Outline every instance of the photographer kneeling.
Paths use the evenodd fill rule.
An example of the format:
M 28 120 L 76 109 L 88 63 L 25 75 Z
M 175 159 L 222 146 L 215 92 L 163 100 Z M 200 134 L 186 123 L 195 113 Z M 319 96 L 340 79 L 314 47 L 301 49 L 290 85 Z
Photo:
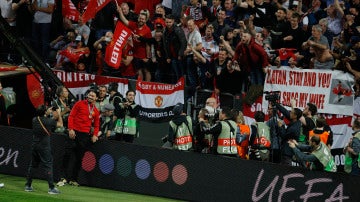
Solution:
M 310 166 L 309 169 L 312 170 L 318 170 L 322 171 L 324 170 L 328 172 L 336 172 L 337 170 L 336 164 L 329 148 L 329 147 L 322 142 L 321 141 L 319 136 L 312 136 L 309 141 L 310 145 L 298 144 L 297 141 L 293 140 L 289 140 L 288 143 L 290 148 L 292 148 L 294 152 L 297 159 L 298 160 L 304 162 L 310 162 Z M 302 151 L 312 152 L 309 154 L 303 153 Z

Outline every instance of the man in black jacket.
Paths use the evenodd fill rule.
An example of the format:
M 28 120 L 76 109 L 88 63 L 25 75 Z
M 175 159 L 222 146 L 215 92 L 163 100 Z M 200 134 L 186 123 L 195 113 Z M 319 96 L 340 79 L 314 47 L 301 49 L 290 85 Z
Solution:
M 284 116 L 286 118 L 291 122 L 288 124 L 286 130 L 283 126 L 282 128 L 283 122 L 281 121 L 278 122 L 279 130 L 279 134 L 278 134 L 281 138 L 282 139 L 281 146 L 281 164 L 284 164 L 291 165 L 292 161 L 292 157 L 294 154 L 291 148 L 289 147 L 288 140 L 294 140 L 299 141 L 300 131 L 301 126 L 300 117 L 302 117 L 302 112 L 300 109 L 296 108 L 292 108 L 290 112 L 281 105 L 278 103 L 274 104 Z
M 173 79 L 173 83 L 176 83 L 179 78 L 184 75 L 184 68 L 183 70 L 182 60 L 184 56 L 184 52 L 186 47 L 187 47 L 187 41 L 183 30 L 179 27 L 178 27 L 174 24 L 175 20 L 175 18 L 173 15 L 169 14 L 170 15 L 166 15 L 165 22 L 166 26 L 163 35 L 163 46 L 165 50 L 165 56 L 167 64 L 170 64 L 173 72 L 175 74 L 175 78 Z

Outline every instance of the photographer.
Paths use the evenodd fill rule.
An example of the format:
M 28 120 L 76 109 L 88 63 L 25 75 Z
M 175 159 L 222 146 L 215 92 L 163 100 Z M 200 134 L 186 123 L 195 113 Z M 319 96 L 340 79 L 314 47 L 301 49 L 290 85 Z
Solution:
M 274 106 L 272 102 L 270 102 L 268 108 L 268 113 L 269 119 L 266 123 L 270 128 L 271 149 L 270 152 L 270 161 L 274 163 L 280 163 L 281 159 L 281 138 L 278 131 L 280 130 L 278 125 L 278 121 L 282 121 L 283 122 L 278 115 L 276 107 Z M 282 124 L 282 127 L 284 127 L 284 124 Z
M 109 100 L 107 92 L 108 92 L 108 90 L 106 86 L 105 85 L 102 85 L 98 86 L 98 88 L 99 95 L 98 99 L 97 99 L 95 104 L 98 110 L 101 111 L 102 111 L 105 105 L 108 104 L 109 104 Z
M 274 104 L 284 116 L 286 118 L 290 121 L 286 128 L 282 127 L 285 124 L 281 121 L 278 121 L 279 133 L 278 135 L 280 136 L 282 140 L 281 145 L 281 164 L 292 165 L 292 158 L 294 154 L 292 150 L 289 146 L 288 141 L 289 140 L 293 139 L 294 140 L 299 141 L 300 132 L 301 128 L 301 123 L 299 119 L 302 117 L 302 112 L 300 109 L 296 108 L 292 108 L 290 112 L 279 103 L 275 102 Z
M 122 94 L 118 92 L 118 83 L 114 82 L 110 82 L 112 83 L 109 83 L 108 92 L 110 96 L 109 99 L 109 103 L 114 105 L 113 106 L 115 107 L 114 112 L 114 117 L 113 115 L 114 120 L 115 122 L 117 118 L 120 117 L 120 113 L 121 109 L 120 104 L 121 103 L 123 99 L 123 95 Z
M 297 159 L 303 163 L 307 162 L 311 163 L 309 169 L 312 170 L 318 170 L 322 171 L 322 170 L 330 172 L 336 172 L 337 169 L 336 164 L 329 148 L 321 141 L 319 136 L 312 136 L 309 141 L 309 145 L 306 145 L 298 144 L 296 140 L 289 140 L 288 142 L 289 146 L 293 151 L 294 152 Z M 300 150 L 311 152 L 310 154 L 304 153 Z
M 209 111 L 205 108 L 201 108 L 198 115 L 198 120 L 203 120 L 203 122 L 202 124 L 199 122 L 195 125 L 194 129 L 195 149 L 197 152 L 206 153 L 210 153 L 211 150 L 213 145 L 213 135 L 209 133 L 207 134 L 203 134 L 201 130 L 202 130 L 201 125 L 204 125 L 207 127 L 211 127 L 211 124 L 209 120 Z
M 251 125 L 251 132 L 249 140 L 249 157 L 251 160 L 268 161 L 269 161 L 269 157 L 271 145 L 270 130 L 269 126 L 266 125 L 265 120 L 265 114 L 261 111 L 256 111 L 254 115 L 254 118 L 256 122 Z
M 214 147 L 213 145 L 214 151 L 211 153 L 235 157 L 237 154 L 237 145 L 235 141 L 237 130 L 237 126 L 236 122 L 232 120 L 233 118 L 233 113 L 230 108 L 226 107 L 225 106 L 219 114 L 219 120 L 216 124 L 211 127 L 207 127 L 204 119 L 199 119 L 202 129 L 202 133 L 207 134 L 213 134 L 214 142 Z
M 60 180 L 61 181 L 57 182 L 57 186 L 64 186 L 71 175 L 69 172 L 70 160 L 75 154 L 75 142 L 74 140 L 69 138 L 67 130 L 68 122 L 68 117 L 70 113 L 71 109 L 71 107 L 70 103 L 68 99 L 69 92 L 67 88 L 64 86 L 58 86 L 56 90 L 57 99 L 56 99 L 52 102 L 53 110 L 59 109 L 60 111 L 60 116 L 62 117 L 63 123 L 63 127 L 60 127 L 56 128 L 55 132 L 65 134 L 64 146 L 65 150 L 64 154 L 61 158 L 60 165 Z
M 135 137 L 138 137 L 139 135 L 137 116 L 139 112 L 139 105 L 136 104 L 134 100 L 135 100 L 135 91 L 129 89 L 126 93 L 126 98 L 122 99 L 122 103 L 119 103 L 120 109 L 117 119 L 115 123 L 115 127 L 114 130 L 116 134 L 115 136 L 115 140 L 129 142 L 129 143 L 133 143 Z
M 187 151 L 193 148 L 193 122 L 190 116 L 186 115 L 183 110 L 183 104 L 181 103 L 177 103 L 174 107 L 172 111 L 174 115 L 169 124 L 168 140 L 172 148 L 176 150 Z
M 63 127 L 59 128 L 57 128 L 55 132 L 64 132 L 66 128 L 68 121 L 68 117 L 71 110 L 71 108 L 70 103 L 68 99 L 69 93 L 68 89 L 64 86 L 58 86 L 56 90 L 56 94 L 57 98 L 53 100 L 52 105 L 53 106 L 55 110 L 54 111 L 59 108 L 61 113 L 60 114 L 62 117 L 63 123 Z
M 100 139 L 110 139 L 114 125 L 113 116 L 114 106 L 111 104 L 104 104 L 106 105 L 101 108 L 100 121 L 100 128 L 99 135 Z
M 33 192 L 32 181 L 33 168 L 37 168 L 41 163 L 44 168 L 49 187 L 48 194 L 58 194 L 61 192 L 54 186 L 53 173 L 53 158 L 51 154 L 51 144 L 50 146 L 51 131 L 55 131 L 55 128 L 63 127 L 63 121 L 61 116 L 59 116 L 60 112 L 59 108 L 54 112 L 52 107 L 49 108 L 44 105 L 40 105 L 36 110 L 36 117 L 32 118 L 32 123 L 33 137 L 31 151 L 32 156 L 28 170 L 27 175 L 25 187 L 25 191 L 29 192 Z

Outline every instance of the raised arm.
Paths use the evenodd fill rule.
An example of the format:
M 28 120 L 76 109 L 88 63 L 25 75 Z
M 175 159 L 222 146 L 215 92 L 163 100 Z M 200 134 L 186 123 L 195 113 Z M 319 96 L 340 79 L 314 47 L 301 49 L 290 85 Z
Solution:
M 120 20 L 127 26 L 129 25 L 129 22 L 124 15 L 121 8 L 118 4 L 116 4 L 117 10 L 118 11 Z

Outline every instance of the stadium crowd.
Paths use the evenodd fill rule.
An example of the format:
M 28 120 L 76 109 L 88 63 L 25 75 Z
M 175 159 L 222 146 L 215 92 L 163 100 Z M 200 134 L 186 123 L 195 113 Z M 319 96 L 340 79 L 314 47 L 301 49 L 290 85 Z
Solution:
M 346 1 L 296 0 L 279 1 L 249 0 L 244 1 L 224 0 L 203 1 L 193 0 L 187 2 L 152 0 L 145 3 L 127 1 L 109 1 L 97 12 L 93 19 L 83 19 L 88 1 L 81 0 L 62 5 L 62 1 L 50 1 L 1 0 L 0 8 L 2 15 L 11 26 L 15 33 L 33 46 L 35 51 L 48 63 L 51 68 L 69 71 L 83 72 L 116 77 L 135 78 L 140 77 L 144 80 L 168 83 L 174 83 L 183 75 L 187 75 L 187 85 L 193 89 L 207 89 L 234 94 L 248 91 L 250 86 L 263 85 L 266 67 L 285 65 L 296 68 L 339 69 L 350 72 L 359 78 L 358 59 L 360 45 L 359 24 L 359 0 Z M 132 30 L 131 36 L 121 48 L 121 64 L 115 68 L 106 61 L 106 50 L 113 37 L 117 22 L 121 22 Z M 1 39 L 2 46 L 0 61 L 22 64 L 22 60 L 5 41 Z M 67 12 L 68 5 L 73 5 L 79 13 L 73 21 Z M 233 81 L 239 84 L 234 89 Z
M 141 2 L 110 1 L 96 13 L 92 20 L 83 20 L 88 4 L 87 0 L 71 0 L 72 4 L 80 14 L 76 21 L 65 16 L 68 4 L 62 5 L 65 1 L 55 0 L 0 0 L 1 13 L 17 35 L 30 44 L 34 49 L 52 69 L 134 79 L 139 78 L 145 81 L 153 81 L 165 83 L 176 83 L 179 78 L 186 74 L 187 94 L 192 97 L 197 89 L 205 89 L 214 90 L 215 94 L 228 93 L 235 95 L 246 93 L 250 94 L 262 91 L 265 76 L 270 66 L 288 66 L 292 68 L 329 70 L 338 69 L 353 74 L 356 81 L 356 97 L 359 93 L 360 73 L 360 1 L 318 0 L 214 0 L 210 1 L 192 0 L 188 1 L 152 0 Z M 246 126 L 241 112 L 221 106 L 222 110 L 217 112 L 216 98 L 209 98 L 199 112 L 198 119 L 195 123 L 184 113 L 182 104 L 174 107 L 174 118 L 170 121 L 168 138 L 164 139 L 173 149 L 186 150 L 192 149 L 204 153 L 212 153 L 249 159 L 288 164 L 295 160 L 301 165 L 318 170 L 334 171 L 333 157 L 328 153 L 332 143 L 331 131 L 323 117 L 316 117 L 317 107 L 310 102 L 303 111 L 295 107 L 289 112 L 278 103 L 274 102 L 269 107 L 269 120 L 265 121 L 265 114 L 259 111 L 255 113 L 255 123 Z M 99 86 L 98 91 L 99 95 L 93 95 L 91 99 L 98 98 L 95 104 L 75 103 L 77 111 L 70 109 L 70 103 L 65 103 L 66 88 L 59 87 L 53 106 L 61 109 L 61 115 L 67 128 L 60 129 L 69 132 L 69 153 L 75 152 L 78 158 L 83 154 L 89 139 L 83 145 L 79 134 L 86 137 L 94 117 L 90 111 L 89 124 L 82 126 L 73 123 L 77 113 L 88 112 L 96 106 L 101 117 L 91 134 L 93 143 L 99 138 L 112 138 L 132 143 L 138 132 L 136 120 L 137 106 L 134 101 L 135 91 L 128 91 L 124 97 L 117 90 L 116 83 L 108 86 Z M 119 21 L 133 32 L 122 47 L 120 65 L 115 67 L 109 65 L 107 47 L 114 43 L 113 38 Z M 357 132 L 344 150 L 352 160 L 350 172 L 358 175 L 357 158 L 360 148 Z M 5 41 L 1 40 L 0 61 L 20 64 L 25 63 Z M 65 173 L 58 186 L 70 181 L 76 186 L 76 173 Z M 279 110 L 288 120 L 287 124 L 278 118 L 274 110 Z M 354 121 L 354 133 L 360 129 L 359 119 Z M 101 91 L 110 93 L 110 100 L 101 96 Z M 111 130 L 116 130 L 115 135 L 111 135 Z M 311 153 L 304 153 L 299 150 L 307 150 Z M 131 124 L 125 127 L 125 120 Z

